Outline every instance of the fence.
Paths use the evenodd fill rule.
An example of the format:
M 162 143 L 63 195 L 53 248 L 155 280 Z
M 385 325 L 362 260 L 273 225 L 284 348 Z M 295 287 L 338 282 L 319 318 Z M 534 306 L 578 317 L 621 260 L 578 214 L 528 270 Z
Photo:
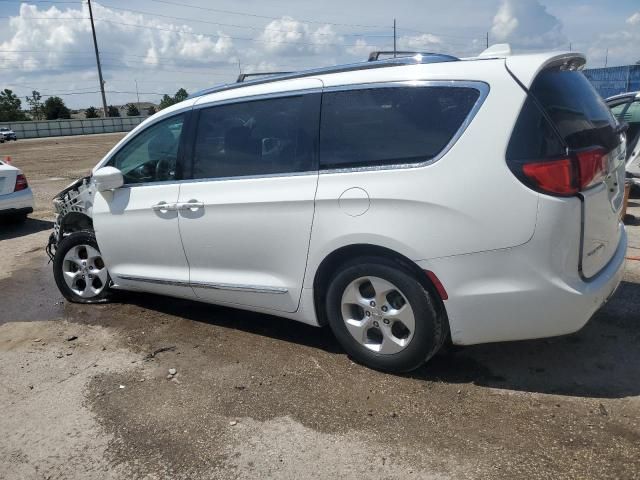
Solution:
M 584 70 L 584 74 L 591 82 L 602 97 L 607 98 L 622 93 L 633 91 L 640 91 L 640 65 L 627 65 L 629 66 L 610 67 L 606 68 L 588 69 Z
M 148 117 L 144 116 L 134 116 L 130 117 L 116 117 L 85 119 L 56 120 L 44 121 L 0 122 L 0 127 L 9 127 L 15 132 L 18 139 L 91 134 L 119 132 L 126 132 L 131 130 Z

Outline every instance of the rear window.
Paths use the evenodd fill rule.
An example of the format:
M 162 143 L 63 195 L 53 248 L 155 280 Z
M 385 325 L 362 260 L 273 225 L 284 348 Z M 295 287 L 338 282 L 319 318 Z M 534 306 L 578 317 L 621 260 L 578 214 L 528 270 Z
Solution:
M 530 89 L 531 94 L 535 97 L 551 120 L 567 146 L 572 149 L 580 149 L 598 145 L 610 150 L 616 147 L 620 143 L 619 136 L 615 133 L 616 121 L 608 107 L 585 76 L 581 72 L 562 70 L 558 68 L 544 70 L 538 75 Z
M 342 91 L 323 94 L 320 142 L 320 169 L 386 165 L 404 163 L 419 163 L 436 157 L 452 139 L 467 117 L 481 94 L 477 89 L 465 87 L 392 87 Z

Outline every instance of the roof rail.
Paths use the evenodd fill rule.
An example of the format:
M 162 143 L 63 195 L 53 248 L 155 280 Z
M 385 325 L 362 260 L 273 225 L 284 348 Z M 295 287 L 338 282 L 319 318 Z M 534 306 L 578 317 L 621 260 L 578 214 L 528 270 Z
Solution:
M 279 71 L 277 72 L 263 72 L 243 73 L 239 74 L 237 78 L 236 83 L 240 83 L 244 82 L 248 78 L 261 76 L 259 77 L 269 76 L 282 75 L 294 73 L 289 71 Z
M 414 56 L 407 56 L 380 60 L 369 62 L 361 62 L 350 64 L 317 68 L 282 74 L 275 74 L 266 78 L 261 78 L 245 82 L 220 85 L 199 91 L 189 96 L 188 98 L 196 98 L 207 94 L 235 89 L 250 85 L 257 85 L 279 81 L 297 79 L 319 75 L 391 67 L 410 65 L 425 64 L 458 61 L 461 59 L 453 56 L 440 54 L 419 54 Z
M 368 61 L 370 62 L 375 61 L 379 61 L 381 56 L 391 56 L 394 58 L 402 57 L 421 56 L 433 56 L 448 57 L 454 60 L 458 60 L 458 58 L 449 55 L 432 52 L 405 51 L 395 51 L 373 51 L 369 54 Z

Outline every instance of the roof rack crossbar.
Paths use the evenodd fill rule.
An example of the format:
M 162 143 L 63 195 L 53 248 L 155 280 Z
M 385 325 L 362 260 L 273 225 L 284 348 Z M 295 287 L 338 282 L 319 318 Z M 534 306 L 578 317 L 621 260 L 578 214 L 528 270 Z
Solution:
M 459 61 L 460 59 L 453 56 L 441 54 L 418 54 L 420 55 L 399 57 L 380 60 L 369 62 L 361 62 L 350 64 L 325 67 L 310 69 L 291 73 L 281 74 L 275 74 L 266 78 L 261 78 L 245 82 L 221 85 L 202 90 L 191 95 L 187 98 L 194 98 L 213 93 L 231 90 L 244 87 L 250 85 L 259 85 L 278 81 L 298 79 L 317 75 L 348 72 L 352 71 L 412 65 Z

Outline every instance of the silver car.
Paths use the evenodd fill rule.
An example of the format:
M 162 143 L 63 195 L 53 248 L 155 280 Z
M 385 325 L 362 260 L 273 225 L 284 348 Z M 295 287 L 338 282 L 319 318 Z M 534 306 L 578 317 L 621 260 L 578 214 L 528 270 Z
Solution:
M 606 102 L 617 119 L 628 124 L 627 135 L 627 162 L 626 166 L 627 176 L 632 178 L 634 184 L 640 187 L 640 92 L 629 92 L 608 98 Z

